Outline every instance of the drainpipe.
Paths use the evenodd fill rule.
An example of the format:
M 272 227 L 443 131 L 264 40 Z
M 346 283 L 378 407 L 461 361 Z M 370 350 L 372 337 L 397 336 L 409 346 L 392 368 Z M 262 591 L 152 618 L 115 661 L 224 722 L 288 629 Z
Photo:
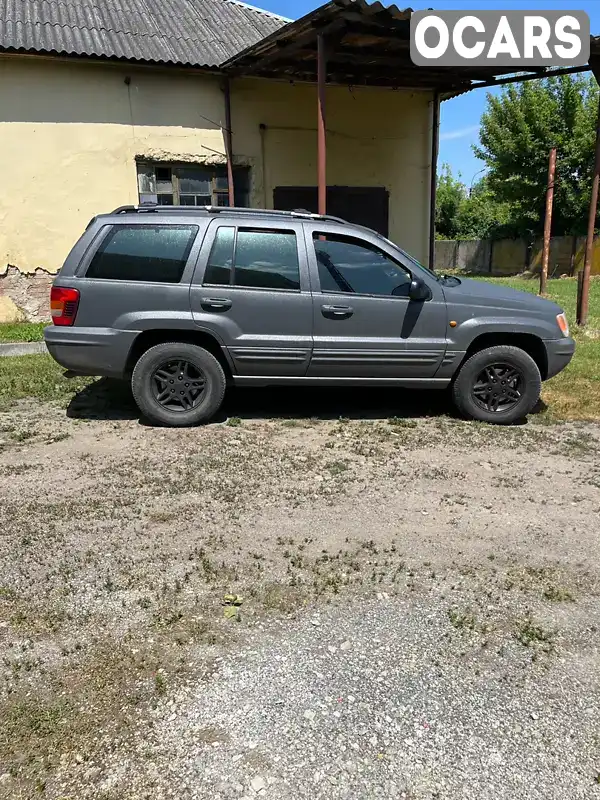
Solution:
M 262 174 L 263 190 L 263 208 L 268 209 L 270 206 L 268 198 L 267 181 L 266 152 L 266 137 L 267 127 L 264 123 L 260 123 L 259 128 L 260 133 L 261 153 Z
M 435 228 L 436 206 L 437 176 L 437 166 L 439 147 L 439 121 L 440 103 L 439 92 L 435 90 L 433 100 L 432 129 L 431 164 L 430 177 L 430 198 L 429 221 L 429 260 L 428 264 L 429 268 L 433 270 L 435 265 Z
M 226 78 L 224 82 L 225 118 L 225 146 L 227 161 L 228 195 L 228 202 L 230 207 L 235 206 L 234 180 L 233 173 L 232 137 L 231 120 L 231 102 L 230 79 Z
M 323 34 L 319 34 L 317 38 L 318 48 L 317 54 L 318 100 L 317 138 L 318 154 L 317 162 L 318 204 L 318 213 L 322 215 L 326 215 L 326 192 L 327 188 L 326 165 L 326 133 L 325 110 L 326 64 L 325 40 Z

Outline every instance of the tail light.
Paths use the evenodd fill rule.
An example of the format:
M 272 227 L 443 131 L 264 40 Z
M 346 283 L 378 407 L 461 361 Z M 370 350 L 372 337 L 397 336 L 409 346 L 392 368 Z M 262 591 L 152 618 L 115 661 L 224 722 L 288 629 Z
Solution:
M 50 301 L 50 305 L 52 320 L 55 325 L 70 326 L 74 324 L 79 302 L 80 294 L 77 289 L 54 286 L 51 288 Z

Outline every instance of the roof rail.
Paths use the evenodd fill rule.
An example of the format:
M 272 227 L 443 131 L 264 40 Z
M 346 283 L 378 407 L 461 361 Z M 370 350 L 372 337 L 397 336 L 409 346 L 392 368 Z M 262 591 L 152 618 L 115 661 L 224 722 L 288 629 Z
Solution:
M 142 205 L 124 205 L 113 210 L 111 214 L 148 213 L 195 213 L 202 211 L 212 214 L 224 213 L 229 214 L 261 215 L 332 221 L 342 224 L 348 224 L 346 220 L 336 216 L 315 214 L 303 209 L 291 210 L 283 210 L 220 206 L 172 206 L 153 204 L 144 204 Z

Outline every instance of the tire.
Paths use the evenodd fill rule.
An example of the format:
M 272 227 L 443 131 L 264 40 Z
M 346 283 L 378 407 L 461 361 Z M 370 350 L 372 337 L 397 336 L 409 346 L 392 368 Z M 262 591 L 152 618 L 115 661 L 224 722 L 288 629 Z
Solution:
M 541 388 L 541 376 L 537 364 L 527 353 L 518 347 L 501 345 L 487 348 L 476 353 L 465 361 L 460 369 L 452 387 L 452 395 L 454 403 L 460 413 L 469 418 L 495 424 L 510 424 L 524 417 L 531 412 L 539 399 Z
M 132 392 L 138 407 L 144 416 L 154 424 L 172 427 L 186 427 L 206 422 L 212 418 L 222 405 L 226 386 L 226 379 L 222 366 L 210 352 L 199 346 L 182 342 L 166 342 L 149 348 L 139 359 L 134 367 L 131 380 Z

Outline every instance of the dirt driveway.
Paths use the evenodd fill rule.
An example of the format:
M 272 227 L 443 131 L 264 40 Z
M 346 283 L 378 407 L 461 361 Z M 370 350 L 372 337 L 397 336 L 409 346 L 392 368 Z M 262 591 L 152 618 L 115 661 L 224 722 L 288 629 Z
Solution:
M 182 431 L 141 426 L 127 401 L 101 382 L 77 398 L 67 410 L 24 402 L 0 418 L 0 796 L 64 798 L 207 798 L 474 798 L 600 798 L 600 660 L 599 655 L 600 425 L 529 425 L 499 430 L 437 414 L 412 418 L 389 417 L 385 405 L 342 394 L 324 399 L 284 392 L 239 399 L 228 422 Z

